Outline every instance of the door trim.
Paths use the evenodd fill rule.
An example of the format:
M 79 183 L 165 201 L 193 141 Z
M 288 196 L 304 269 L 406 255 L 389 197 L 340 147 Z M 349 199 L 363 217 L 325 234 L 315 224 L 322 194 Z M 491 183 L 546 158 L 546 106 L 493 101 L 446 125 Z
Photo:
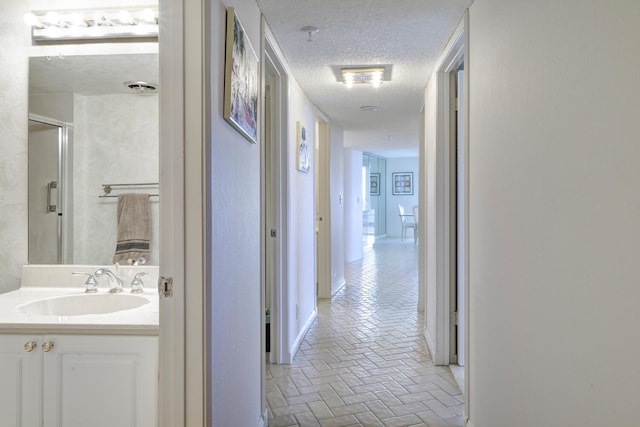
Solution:
M 332 295 L 331 235 L 331 208 L 329 175 L 330 161 L 330 135 L 329 123 L 321 117 L 317 115 L 315 125 L 316 133 L 315 137 L 316 151 L 318 158 L 315 163 L 317 167 L 315 171 L 315 176 L 317 193 L 315 199 L 316 207 L 316 211 L 319 215 L 318 232 L 316 236 L 316 270 L 317 274 L 316 281 L 318 285 L 317 299 L 330 299 Z
M 271 299 L 272 303 L 272 310 L 271 314 L 272 326 L 271 332 L 274 336 L 275 344 L 271 350 L 275 349 L 276 356 L 274 362 L 280 364 L 291 363 L 291 355 L 287 345 L 289 338 L 288 334 L 289 326 L 287 262 L 288 258 L 288 195 L 287 191 L 288 185 L 287 168 L 282 166 L 288 164 L 287 142 L 289 138 L 288 125 L 288 70 L 284 64 L 283 57 L 278 49 L 276 40 L 263 18 L 263 25 L 264 43 L 262 64 L 268 61 L 278 75 L 277 82 L 277 89 L 271 91 L 271 95 L 277 105 L 279 118 L 275 131 L 276 148 L 275 162 L 272 166 L 273 170 L 277 171 L 276 181 L 276 192 L 280 195 L 277 204 L 276 224 L 278 244 L 276 249 L 277 275 L 276 285 L 272 287 Z M 266 153 L 262 152 L 262 162 L 266 161 Z M 263 236 L 266 236 L 267 230 L 263 226 Z M 264 331 L 264 318 L 261 326 Z M 264 308 L 264 296 L 261 304 Z M 262 203 L 262 210 L 267 206 Z M 261 259 L 266 260 L 266 253 Z M 265 217 L 264 210 L 261 217 Z M 264 281 L 265 272 L 262 275 Z M 264 193 L 264 188 L 260 191 Z
M 465 62 L 464 109 L 464 155 L 465 159 L 464 218 L 465 225 L 463 238 L 466 243 L 464 248 L 465 266 L 464 300 L 465 342 L 465 391 L 465 423 L 469 424 L 470 392 L 469 372 L 472 362 L 469 357 L 469 339 L 471 331 L 469 324 L 469 312 L 470 308 L 469 287 L 469 190 L 469 82 L 471 74 L 466 59 L 469 58 L 469 13 L 468 8 L 447 46 L 440 62 L 437 67 L 437 148 L 443 155 L 438 155 L 437 169 L 442 171 L 442 180 L 437 183 L 436 205 L 443 208 L 437 212 L 442 215 L 442 219 L 438 220 L 437 227 L 443 227 L 442 241 L 436 243 L 436 265 L 438 270 L 442 269 L 442 280 L 437 281 L 438 304 L 436 309 L 437 335 L 435 345 L 436 353 L 433 358 L 436 364 L 449 365 L 449 351 L 451 343 L 450 322 L 452 312 L 450 302 L 450 298 L 455 286 L 455 265 L 450 257 L 455 257 L 455 251 L 451 251 L 451 228 L 456 226 L 451 220 L 451 206 L 452 184 L 456 183 L 450 179 L 451 171 L 451 117 L 450 112 L 452 100 L 450 95 L 451 73 L 463 61 Z
M 205 141 L 204 111 L 206 92 L 204 65 L 209 61 L 205 40 L 206 23 L 211 17 L 206 5 L 196 0 L 177 2 L 170 0 L 160 0 L 160 86 L 160 169 L 160 230 L 162 242 L 160 249 L 160 276 L 173 277 L 174 291 L 171 298 L 160 297 L 159 372 L 158 419 L 160 427 L 179 427 L 187 425 L 204 425 L 208 415 L 205 385 L 210 385 L 204 358 L 211 342 L 204 330 L 205 308 L 208 303 L 205 284 L 204 260 L 208 254 L 206 221 L 207 215 L 205 173 L 208 164 Z M 183 84 L 188 79 L 189 87 Z
M 184 304 L 185 269 L 184 262 L 184 208 L 177 208 L 184 205 L 184 71 L 183 46 L 184 10 L 183 3 L 170 0 L 160 0 L 160 40 L 159 47 L 160 69 L 160 86 L 164 89 L 159 93 L 160 101 L 160 146 L 159 150 L 160 166 L 159 178 L 161 195 L 159 199 L 160 215 L 160 259 L 159 276 L 174 277 L 174 293 L 172 298 L 160 298 L 159 335 L 159 364 L 158 419 L 160 427 L 185 426 L 185 411 Z

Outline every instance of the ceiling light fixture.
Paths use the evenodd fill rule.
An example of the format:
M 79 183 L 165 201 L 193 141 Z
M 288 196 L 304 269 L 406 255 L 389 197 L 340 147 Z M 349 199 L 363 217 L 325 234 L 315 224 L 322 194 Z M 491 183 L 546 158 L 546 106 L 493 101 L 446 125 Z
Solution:
M 300 31 L 308 33 L 307 34 L 307 41 L 309 42 L 313 41 L 312 36 L 320 31 L 319 27 L 315 26 L 305 26 L 300 29 Z
M 380 86 L 383 80 L 384 73 L 385 69 L 382 67 L 363 67 L 359 68 L 342 68 L 341 72 L 343 83 L 348 87 L 352 87 L 353 85 L 368 84 L 376 88 Z
M 25 22 L 32 28 L 32 40 L 38 41 L 97 39 L 130 38 L 158 38 L 158 11 L 156 7 L 124 10 L 120 9 L 106 10 L 64 11 L 35 11 L 25 14 Z

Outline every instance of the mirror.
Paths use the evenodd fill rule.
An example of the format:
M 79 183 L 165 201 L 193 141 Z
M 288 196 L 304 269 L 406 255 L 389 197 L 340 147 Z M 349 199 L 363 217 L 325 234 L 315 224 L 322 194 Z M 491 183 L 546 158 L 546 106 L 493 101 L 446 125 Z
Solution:
M 116 246 L 118 227 L 117 215 L 118 193 L 150 193 L 150 252 L 146 264 L 158 265 L 159 134 L 159 100 L 154 86 L 158 81 L 158 55 L 154 53 L 138 54 L 86 55 L 35 57 L 29 59 L 29 263 L 111 264 Z M 104 192 L 104 184 L 112 184 L 110 194 Z

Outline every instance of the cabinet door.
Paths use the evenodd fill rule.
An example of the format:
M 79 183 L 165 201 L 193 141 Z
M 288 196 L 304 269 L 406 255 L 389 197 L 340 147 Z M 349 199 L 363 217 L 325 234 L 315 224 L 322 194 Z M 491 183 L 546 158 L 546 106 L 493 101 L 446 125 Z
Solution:
M 42 363 L 42 353 L 40 349 L 41 337 L 18 335 L 0 335 L 0 425 L 16 427 L 42 427 L 42 403 L 41 399 Z
M 69 336 L 46 336 L 43 341 L 53 343 L 52 349 L 44 355 L 44 413 L 45 427 L 85 426 L 90 427 L 156 427 L 157 373 L 157 337 L 111 336 Z

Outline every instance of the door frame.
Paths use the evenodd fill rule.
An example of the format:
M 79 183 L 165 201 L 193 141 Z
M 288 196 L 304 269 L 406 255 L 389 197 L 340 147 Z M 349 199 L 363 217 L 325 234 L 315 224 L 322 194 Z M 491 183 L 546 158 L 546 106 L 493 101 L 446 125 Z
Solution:
M 288 202 L 287 183 L 287 172 L 288 156 L 286 143 L 288 139 L 288 73 L 277 51 L 275 39 L 271 33 L 266 30 L 267 26 L 263 21 L 264 35 L 264 45 L 262 62 L 263 66 L 263 85 L 266 80 L 267 66 L 273 74 L 275 87 L 271 88 L 270 94 L 275 111 L 272 111 L 272 132 L 271 145 L 263 144 L 261 155 L 264 175 L 266 162 L 270 162 L 271 170 L 275 172 L 272 193 L 276 197 L 273 201 L 274 215 L 273 224 L 262 224 L 264 240 L 271 239 L 270 234 L 271 227 L 276 230 L 276 241 L 270 258 L 274 261 L 270 267 L 274 268 L 275 285 L 271 287 L 271 355 L 270 362 L 279 364 L 290 363 L 287 347 L 288 316 L 287 271 L 288 247 L 288 223 L 287 206 Z M 267 192 L 266 179 L 263 179 L 261 193 L 265 202 L 261 204 L 262 218 L 267 218 L 266 211 L 268 202 L 265 196 Z M 262 278 L 266 280 L 266 265 L 268 245 L 264 244 L 265 252 L 262 257 L 264 264 Z M 262 307 L 265 308 L 265 296 L 262 300 Z M 270 157 L 267 149 L 273 150 Z M 261 289 L 265 289 L 264 281 Z M 266 134 L 263 140 L 267 141 Z
M 315 122 L 315 142 L 317 157 L 315 163 L 316 167 L 314 175 L 316 192 L 315 199 L 315 209 L 317 218 L 316 222 L 318 229 L 316 237 L 316 282 L 318 286 L 316 296 L 316 304 L 318 299 L 328 299 L 332 298 L 331 233 L 331 208 L 329 175 L 330 177 L 330 127 L 328 120 L 317 114 Z
M 28 120 L 49 125 L 58 127 L 59 131 L 58 140 L 58 199 L 57 203 L 61 208 L 63 214 L 58 221 L 58 264 L 73 264 L 73 252 L 71 243 L 73 240 L 73 212 L 72 199 L 70 196 L 73 192 L 73 165 L 72 161 L 73 143 L 73 124 L 56 119 L 33 113 L 28 113 Z
M 160 427 L 179 427 L 187 425 L 204 425 L 211 415 L 207 405 L 208 371 L 210 339 L 205 327 L 206 308 L 209 304 L 206 289 L 205 259 L 210 252 L 207 243 L 207 220 L 209 216 L 206 192 L 206 181 L 209 169 L 206 139 L 209 135 L 205 110 L 206 100 L 205 67 L 210 61 L 207 42 L 210 29 L 210 6 L 198 0 L 159 0 L 160 14 L 160 121 L 160 221 L 160 276 L 173 278 L 173 293 L 171 297 L 160 297 L 158 418 Z
M 469 323 L 470 299 L 469 272 L 469 194 L 470 190 L 469 177 L 469 103 L 470 71 L 468 65 L 469 51 L 469 10 L 467 9 L 463 18 L 445 49 L 441 60 L 436 67 L 437 79 L 437 149 L 439 153 L 436 162 L 437 169 L 443 172 L 438 176 L 436 202 L 438 213 L 442 215 L 437 221 L 437 227 L 443 231 L 442 238 L 436 242 L 436 267 L 442 274 L 442 280 L 437 280 L 437 290 L 436 323 L 438 332 L 436 338 L 434 360 L 436 364 L 447 365 L 451 363 L 450 356 L 451 340 L 456 338 L 451 333 L 451 323 L 453 313 L 451 297 L 456 290 L 455 237 L 455 209 L 452 213 L 452 197 L 455 197 L 455 167 L 451 167 L 455 161 L 455 142 L 451 139 L 452 127 L 450 112 L 454 101 L 451 96 L 451 86 L 452 74 L 461 62 L 465 62 L 465 76 L 463 113 L 464 139 L 463 143 L 465 176 L 464 193 L 464 234 L 463 239 L 466 244 L 463 249 L 465 262 L 464 293 L 464 324 L 465 334 L 464 338 L 465 380 L 465 423 L 469 423 L 470 394 L 469 373 L 472 362 L 469 357 L 469 346 L 471 329 Z

